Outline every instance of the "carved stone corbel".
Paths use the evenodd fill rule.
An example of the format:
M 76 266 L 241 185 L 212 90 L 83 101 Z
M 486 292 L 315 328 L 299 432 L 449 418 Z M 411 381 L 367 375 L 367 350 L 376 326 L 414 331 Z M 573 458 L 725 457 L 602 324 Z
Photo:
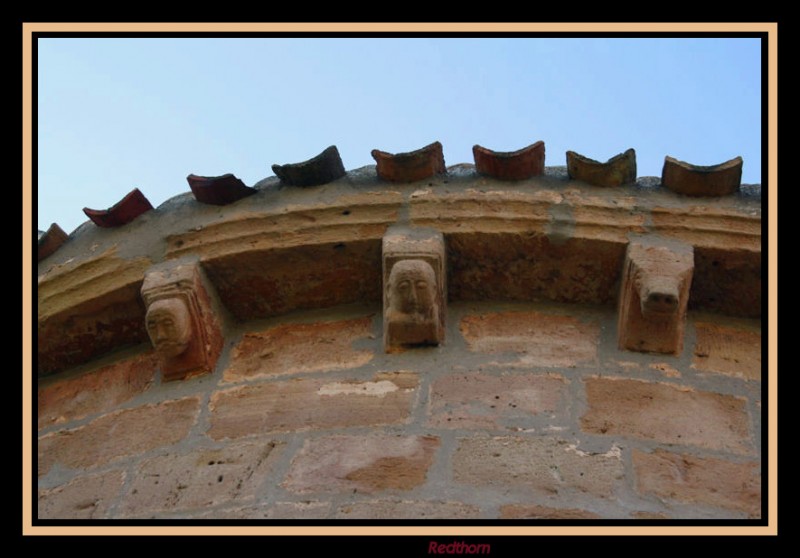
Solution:
M 145 275 L 141 293 L 147 308 L 146 327 L 149 336 L 161 360 L 161 368 L 164 381 L 183 379 L 212 372 L 222 349 L 223 339 L 219 321 L 214 313 L 198 262 L 171 261 L 152 267 Z
M 431 229 L 408 229 L 396 227 L 389 230 L 383 238 L 382 253 L 383 268 L 384 348 L 387 353 L 407 346 L 436 345 L 444 343 L 446 311 L 446 284 L 444 239 L 442 233 Z
M 694 265 L 693 246 L 675 241 L 642 238 L 630 241 L 626 255 L 622 280 L 619 310 L 618 332 L 619 348 L 628 350 L 672 354 L 680 354 L 683 348 L 684 326 Z

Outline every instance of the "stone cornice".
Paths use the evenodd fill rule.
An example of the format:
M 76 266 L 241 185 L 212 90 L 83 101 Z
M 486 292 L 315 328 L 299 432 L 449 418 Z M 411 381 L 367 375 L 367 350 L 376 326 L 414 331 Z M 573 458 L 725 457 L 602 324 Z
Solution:
M 447 254 L 449 290 L 452 299 L 508 298 L 513 300 L 540 299 L 608 304 L 616 298 L 625 246 L 633 236 L 656 235 L 686 242 L 695 248 L 697 266 L 689 306 L 743 316 L 760 315 L 761 202 L 758 197 L 735 195 L 719 198 L 689 198 L 662 188 L 629 187 L 603 188 L 549 174 L 515 182 L 503 182 L 476 174 L 471 165 L 456 165 L 447 173 L 409 184 L 380 182 L 371 166 L 351 172 L 335 182 L 311 188 L 280 187 L 276 178 L 256 184 L 256 193 L 224 207 L 201 204 L 184 193 L 121 228 L 106 230 L 83 224 L 60 250 L 40 262 L 38 284 L 39 374 L 49 374 L 89 360 L 109 350 L 146 339 L 137 321 L 143 321 L 143 307 L 137 291 L 149 266 L 188 255 L 198 256 L 223 305 L 239 320 L 257 319 L 305 308 L 324 307 L 357 301 L 380 303 L 381 239 L 390 225 L 425 226 L 442 232 L 453 250 Z M 559 262 L 571 258 L 576 268 L 570 276 L 558 275 Z M 84 330 L 87 326 L 104 334 L 97 344 Z M 750 293 L 737 301 L 728 299 L 742 289 Z

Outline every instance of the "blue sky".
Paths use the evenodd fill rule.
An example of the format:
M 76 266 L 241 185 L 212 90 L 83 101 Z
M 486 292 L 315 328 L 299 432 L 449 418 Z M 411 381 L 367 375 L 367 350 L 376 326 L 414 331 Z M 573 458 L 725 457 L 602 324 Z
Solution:
M 636 151 L 639 176 L 660 175 L 665 154 L 699 165 L 717 164 L 740 154 L 744 159 L 743 183 L 761 183 L 761 44 L 758 39 L 688 38 L 597 39 L 559 38 L 233 38 L 199 39 L 47 38 L 38 40 L 38 229 L 45 230 L 55 221 L 68 233 L 87 220 L 81 208 L 104 209 L 137 186 L 155 206 L 189 189 L 185 178 L 189 173 L 211 176 L 232 172 L 249 186 L 272 174 L 271 165 L 304 161 L 335 143 L 348 170 L 375 163 L 369 152 L 374 148 L 392 152 L 410 151 L 441 140 L 447 165 L 473 161 L 471 148 L 476 143 L 495 150 L 512 151 L 544 139 L 547 165 L 564 165 L 566 149 L 602 161 L 633 146 Z

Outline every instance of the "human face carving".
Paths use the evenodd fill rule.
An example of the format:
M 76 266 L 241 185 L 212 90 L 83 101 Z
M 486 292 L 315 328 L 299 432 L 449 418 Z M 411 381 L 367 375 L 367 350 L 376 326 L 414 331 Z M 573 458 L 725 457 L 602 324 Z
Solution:
M 146 325 L 149 336 L 156 350 L 163 356 L 167 358 L 173 358 L 182 354 L 188 347 L 192 335 L 191 318 L 187 306 L 183 300 L 176 298 L 158 300 L 150 305 L 146 317 Z
M 403 314 L 416 315 L 430 315 L 436 302 L 435 295 L 435 274 L 429 263 L 419 260 L 401 260 L 392 267 L 389 278 L 389 301 L 391 309 Z

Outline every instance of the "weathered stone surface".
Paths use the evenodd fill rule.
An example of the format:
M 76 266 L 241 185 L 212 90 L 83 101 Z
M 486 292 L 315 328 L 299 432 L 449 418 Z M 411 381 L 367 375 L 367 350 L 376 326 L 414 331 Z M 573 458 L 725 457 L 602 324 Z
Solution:
M 600 519 L 601 517 L 596 513 L 574 508 L 554 508 L 538 505 L 532 505 L 515 504 L 501 506 L 500 511 L 500 519 L 563 519 L 567 520 L 580 519 Z
M 146 257 L 127 260 L 118 256 L 116 248 L 110 248 L 100 255 L 80 261 L 54 265 L 38 277 L 37 299 L 38 303 L 37 356 L 38 376 L 45 376 L 88 361 L 114 349 L 139 344 L 147 339 L 144 323 L 144 307 L 138 293 L 144 272 L 151 263 Z
M 402 423 L 408 419 L 418 383 L 418 375 L 410 373 L 396 372 L 376 374 L 372 381 L 311 379 L 296 379 L 285 382 L 275 382 L 242 386 L 217 392 L 210 397 L 211 425 L 209 436 L 215 439 L 232 438 L 265 432 L 301 431 L 301 430 Z
M 656 203 L 650 211 L 652 222 L 652 231 L 660 236 L 670 237 L 693 245 L 696 252 L 722 250 L 723 262 L 727 253 L 731 256 L 738 255 L 740 251 L 761 254 L 761 204 L 743 204 L 725 200 L 717 200 L 712 203 L 668 204 Z
M 132 482 L 120 508 L 120 514 L 124 516 L 142 516 L 153 512 L 198 509 L 229 503 L 244 503 L 254 501 L 258 491 L 265 482 L 275 483 L 275 479 L 270 478 L 271 469 L 283 450 L 282 444 L 269 440 L 259 440 L 251 442 L 231 444 L 218 449 L 199 447 L 188 453 L 164 455 L 144 460 L 137 468 Z
M 628 150 L 611 158 L 605 163 L 601 163 L 572 151 L 566 151 L 567 166 L 569 177 L 574 179 L 581 180 L 590 184 L 603 187 L 615 187 L 635 183 L 637 174 L 635 149 Z
M 214 205 L 227 205 L 238 200 L 256 193 L 255 189 L 247 186 L 239 179 L 232 174 L 228 173 L 217 177 L 208 177 L 191 174 L 187 177 L 187 181 L 196 200 L 202 203 Z
M 567 441 L 548 437 L 508 437 L 489 438 L 461 438 L 453 459 L 453 474 L 456 482 L 473 485 L 498 487 L 516 493 L 523 488 L 547 494 L 576 491 L 607 497 L 612 495 L 615 487 L 623 476 L 624 472 L 620 449 L 613 445 L 605 454 L 585 452 Z
M 669 364 L 661 362 L 663 363 L 652 363 L 648 365 L 649 368 L 661 372 L 664 376 L 672 378 L 678 378 L 682 376 L 681 372 Z
M 503 152 L 490 150 L 479 145 L 473 146 L 473 155 L 477 172 L 483 175 L 487 175 L 502 180 L 522 180 L 543 174 L 545 161 L 545 145 L 543 141 L 538 141 L 533 144 L 513 152 Z
M 67 234 L 55 223 L 52 223 L 46 233 L 40 233 L 37 240 L 38 244 L 38 262 L 46 258 L 60 248 L 69 238 Z
M 390 230 L 384 238 L 382 248 L 383 288 L 383 317 L 384 349 L 389 352 L 408 346 L 441 344 L 444 340 L 446 317 L 446 277 L 444 240 L 441 232 L 430 230 Z
M 153 209 L 151 204 L 138 188 L 135 188 L 109 209 L 103 210 L 97 210 L 86 208 L 82 210 L 98 227 L 109 228 L 119 227 L 132 221 L 141 214 Z
M 220 319 L 216 316 L 202 276 L 202 271 L 198 262 L 169 261 L 151 268 L 145 276 L 141 290 L 147 309 L 145 320 L 149 337 L 160 358 L 162 376 L 165 381 L 184 379 L 213 372 L 224 343 L 221 328 Z
M 682 352 L 687 307 L 693 271 L 693 248 L 689 245 L 657 239 L 643 238 L 632 240 L 628 246 L 621 284 L 618 323 L 618 341 L 620 349 L 647 352 L 678 354 Z
M 108 517 L 109 508 L 113 501 L 121 491 L 125 477 L 125 472 L 114 470 L 102 474 L 82 476 L 75 479 L 66 484 L 47 490 L 39 490 L 37 519 L 102 519 Z
M 589 410 L 581 417 L 581 429 L 592 433 L 648 439 L 670 444 L 688 444 L 712 449 L 742 453 L 752 451 L 745 398 L 693 390 L 688 387 L 626 379 L 596 377 L 585 380 Z
M 367 316 L 353 319 L 325 322 L 279 325 L 261 332 L 247 333 L 232 351 L 231 363 L 224 373 L 224 381 L 231 382 L 253 377 L 286 375 L 295 373 L 340 370 L 358 367 L 369 362 L 373 357 L 372 351 L 353 349 L 353 343 L 372 337 L 372 316 Z
M 55 379 L 51 381 L 39 380 L 37 406 L 39 429 L 50 425 L 79 419 L 92 414 L 109 411 L 115 407 L 146 391 L 154 381 L 157 369 L 157 357 L 149 351 L 84 373 L 79 376 Z
M 289 185 L 304 187 L 319 185 L 334 181 L 346 174 L 337 146 L 331 145 L 318 155 L 311 159 L 300 163 L 280 165 L 276 164 L 272 165 L 273 172 L 285 183 Z
M 738 157 L 714 166 L 702 166 L 694 165 L 666 156 L 662 172 L 661 182 L 663 186 L 677 193 L 690 196 L 723 196 L 731 194 L 738 190 L 741 182 L 743 159 Z
M 359 302 L 379 302 L 381 297 L 380 254 L 380 238 L 372 240 L 361 240 L 306 246 L 289 249 L 252 252 L 218 259 L 205 265 L 206 272 L 216 288 L 222 302 L 238 320 L 244 321 L 284 314 L 293 310 L 320 308 Z
M 478 519 L 480 511 L 478 507 L 458 502 L 446 501 L 414 501 L 392 500 L 375 500 L 342 505 L 337 509 L 335 519 L 376 519 L 399 520 L 411 519 L 415 520 L 446 519 Z
M 695 249 L 695 269 L 690 296 L 689 308 L 748 318 L 760 318 L 762 311 L 762 262 L 760 248 L 758 252 L 739 250 L 706 249 Z M 760 236 L 758 240 L 760 247 Z
M 448 274 L 448 289 L 450 300 L 479 300 L 550 301 L 608 304 L 617 300 L 619 276 L 625 253 L 625 245 L 617 242 L 593 241 L 573 238 L 562 243 L 553 242 L 543 235 L 531 234 L 494 234 L 454 233 L 447 236 L 449 269 Z
M 433 461 L 435 453 L 440 443 L 438 438 L 430 436 L 406 436 L 373 435 L 369 436 L 333 436 L 322 438 L 307 439 L 303 448 L 294 459 L 283 486 L 288 490 L 301 493 L 316 492 L 372 493 L 384 491 L 399 491 L 410 490 L 425 483 L 427 472 Z
M 636 476 L 636 489 L 643 494 L 653 494 L 664 500 L 690 504 L 710 505 L 745 512 L 751 517 L 756 518 L 761 516 L 761 482 L 760 465 L 756 462 L 737 463 L 714 458 L 702 458 L 690 455 L 673 453 L 662 450 L 647 453 L 634 449 L 633 454 L 633 463 Z
M 445 190 L 422 188 L 412 193 L 409 199 L 411 224 L 415 226 L 431 227 L 441 231 L 447 236 L 448 244 L 452 233 L 489 233 L 496 234 L 507 233 L 524 234 L 543 233 L 550 220 L 550 208 L 563 200 L 563 194 L 549 190 L 507 190 L 497 191 L 474 187 L 455 190 Z
M 597 322 L 587 322 L 572 317 L 531 311 L 503 312 L 465 316 L 461 321 L 460 330 L 472 351 L 491 353 L 515 352 L 522 353 L 521 361 L 542 366 L 566 366 L 591 365 L 596 363 L 599 328 Z
M 760 327 L 730 327 L 716 323 L 696 322 L 695 327 L 697 339 L 695 347 L 692 368 L 702 371 L 738 377 L 747 380 L 761 380 L 762 374 L 761 356 L 762 352 Z
M 101 465 L 163 446 L 172 444 L 184 438 L 195 421 L 199 410 L 199 399 L 195 396 L 118 411 L 102 416 L 83 426 L 74 429 L 56 431 L 40 437 L 38 445 L 38 475 L 45 475 L 56 462 L 70 468 L 89 468 Z
M 556 411 L 561 408 L 567 382 L 561 375 L 519 374 L 455 373 L 435 379 L 431 387 L 429 426 L 440 428 L 467 428 L 488 429 L 525 428 L 530 421 L 530 417 L 544 413 L 554 416 Z
M 394 182 L 412 182 L 440 174 L 447 173 L 441 144 L 437 141 L 416 151 L 394 154 L 373 149 L 371 153 L 377 164 L 376 170 L 379 177 L 383 180 Z

